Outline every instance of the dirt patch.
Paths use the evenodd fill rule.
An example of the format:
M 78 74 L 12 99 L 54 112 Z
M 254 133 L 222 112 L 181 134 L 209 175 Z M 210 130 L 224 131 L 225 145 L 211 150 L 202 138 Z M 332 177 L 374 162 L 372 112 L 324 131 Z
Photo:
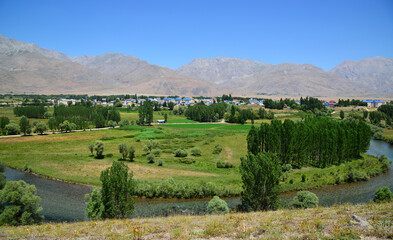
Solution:
M 226 154 L 226 160 L 228 161 L 232 160 L 232 157 L 233 153 L 231 148 L 227 147 L 225 148 Z

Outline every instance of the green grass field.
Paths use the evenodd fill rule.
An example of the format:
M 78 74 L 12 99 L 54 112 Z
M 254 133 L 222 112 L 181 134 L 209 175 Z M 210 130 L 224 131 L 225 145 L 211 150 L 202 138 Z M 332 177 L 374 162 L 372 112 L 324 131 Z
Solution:
M 163 124 L 154 126 L 144 126 L 130 125 L 122 128 L 94 131 L 77 132 L 60 134 L 0 139 L 0 161 L 11 167 L 22 169 L 27 166 L 35 173 L 52 178 L 78 183 L 100 186 L 99 176 L 101 171 L 110 166 L 112 161 L 117 161 L 122 157 L 117 148 L 120 143 L 126 143 L 133 146 L 136 150 L 136 161 L 132 163 L 126 163 L 133 172 L 136 179 L 144 180 L 154 184 L 158 184 L 171 177 L 177 182 L 189 184 L 197 182 L 211 182 L 220 187 L 225 187 L 234 195 L 238 195 L 241 190 L 241 179 L 239 171 L 240 158 L 246 154 L 246 136 L 251 125 L 215 124 Z M 351 164 L 365 173 L 380 168 L 379 161 L 373 157 L 364 155 L 364 159 L 342 165 L 323 169 L 311 168 L 304 168 L 300 170 L 291 170 L 281 184 L 284 191 L 313 188 L 329 184 L 335 184 L 335 175 L 341 174 L 344 179 L 345 169 Z M 142 146 L 151 139 L 158 141 L 160 145 L 161 155 L 155 159 L 156 164 L 149 164 Z M 101 138 L 105 145 L 104 154 L 112 154 L 114 156 L 99 160 L 91 156 L 87 146 Z M 188 151 L 189 155 L 184 158 L 174 157 L 174 151 L 181 148 Z M 217 160 L 233 164 L 236 168 L 216 168 Z M 190 156 L 190 150 L 196 147 L 203 151 L 201 156 Z M 213 154 L 214 147 L 218 144 L 224 149 L 218 154 Z M 301 182 L 301 174 L 306 174 L 306 182 Z M 162 167 L 156 165 L 160 158 L 164 163 Z M 184 160 L 192 163 L 187 165 Z M 288 182 L 292 179 L 293 183 Z M 341 172 L 337 173 L 340 168 Z

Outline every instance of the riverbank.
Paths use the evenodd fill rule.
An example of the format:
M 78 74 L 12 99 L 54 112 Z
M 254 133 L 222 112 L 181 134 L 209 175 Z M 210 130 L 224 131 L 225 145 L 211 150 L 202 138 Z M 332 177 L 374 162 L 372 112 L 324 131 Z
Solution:
M 136 150 L 135 162 L 126 162 L 137 180 L 136 195 L 140 197 L 157 198 L 200 198 L 218 195 L 222 197 L 241 196 L 241 177 L 239 171 L 240 157 L 246 155 L 246 136 L 251 126 L 247 125 L 212 124 L 175 124 L 149 127 L 130 126 L 126 128 L 91 131 L 29 137 L 0 139 L 0 146 L 1 162 L 14 169 L 23 170 L 27 169 L 38 176 L 70 183 L 75 183 L 90 186 L 100 186 L 100 172 L 122 157 L 117 148 L 119 143 L 126 143 L 133 146 Z M 283 192 L 290 191 L 311 189 L 353 181 L 367 180 L 385 171 L 384 166 L 377 158 L 363 153 L 361 159 L 322 169 L 309 167 L 300 169 L 293 169 L 283 175 L 280 183 Z M 148 164 L 143 146 L 152 138 L 160 144 L 159 151 L 155 164 Z M 105 146 L 105 159 L 95 159 L 90 153 L 87 146 L 97 140 L 103 141 Z M 186 149 L 190 155 L 184 158 L 175 158 L 173 152 L 179 148 Z M 235 168 L 217 168 L 216 164 L 218 161 L 231 163 Z M 192 148 L 199 148 L 202 152 L 201 156 L 192 156 L 190 153 Z M 351 169 L 355 171 L 355 179 L 347 181 Z M 217 154 L 213 153 L 216 145 L 220 145 L 223 150 Z M 157 166 L 158 159 L 163 160 L 163 166 Z
M 378 239 L 393 238 L 393 203 L 384 203 L 382 204 L 364 204 L 354 205 L 346 204 L 327 208 L 321 207 L 303 210 L 283 210 L 263 212 L 241 213 L 232 213 L 224 215 L 189 216 L 179 216 L 158 218 L 94 221 L 56 224 L 48 224 L 14 227 L 0 227 L 0 238 L 9 239 L 30 239 L 34 238 L 57 239 L 179 239 L 247 239 L 251 238 L 266 239 L 357 239 L 363 238 Z M 355 215 L 362 220 L 362 225 L 351 217 Z

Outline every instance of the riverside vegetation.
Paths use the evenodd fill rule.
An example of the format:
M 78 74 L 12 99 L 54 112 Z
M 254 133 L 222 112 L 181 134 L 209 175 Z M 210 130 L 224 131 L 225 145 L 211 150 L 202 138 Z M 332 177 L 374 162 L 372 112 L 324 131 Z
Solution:
M 6 165 L 23 170 L 27 166 L 32 172 L 52 178 L 66 181 L 100 186 L 99 177 L 100 172 L 110 166 L 112 161 L 124 158 L 118 149 L 119 144 L 126 143 L 135 148 L 135 155 L 134 162 L 127 162 L 128 167 L 134 172 L 134 176 L 137 182 L 136 189 L 137 196 L 154 197 L 167 197 L 190 198 L 212 196 L 239 196 L 241 192 L 241 180 L 239 171 L 240 157 L 246 155 L 247 147 L 246 136 L 252 125 L 204 124 L 174 124 L 148 127 L 129 125 L 115 129 L 109 129 L 101 131 L 91 131 L 39 136 L 33 136 L 26 138 L 14 138 L 0 139 L 0 151 L 2 155 L 2 160 Z M 281 179 L 282 191 L 308 189 L 330 184 L 345 182 L 349 172 L 356 176 L 352 181 L 365 180 L 386 170 L 386 162 L 372 156 L 361 154 L 362 159 L 343 163 L 339 166 L 334 165 L 329 167 L 323 168 L 308 167 L 300 169 L 292 169 L 284 173 Z M 148 163 L 147 156 L 142 147 L 151 140 L 158 141 L 161 152 L 159 157 L 163 166 Z M 96 159 L 90 155 L 89 145 L 101 139 L 104 145 L 104 159 Z M 202 156 L 196 156 L 189 154 L 185 157 L 175 157 L 174 152 L 180 148 L 190 153 L 192 148 L 199 148 Z M 217 168 L 217 162 L 225 162 L 232 164 L 235 168 Z M 223 147 L 221 152 L 216 151 L 217 144 Z M 302 181 L 302 175 L 305 175 L 305 181 Z

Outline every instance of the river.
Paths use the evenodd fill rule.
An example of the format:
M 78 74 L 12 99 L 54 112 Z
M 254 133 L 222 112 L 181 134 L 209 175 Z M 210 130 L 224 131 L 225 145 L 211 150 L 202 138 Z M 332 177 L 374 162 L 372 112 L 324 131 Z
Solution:
M 55 181 L 39 177 L 35 175 L 12 169 L 6 168 L 5 174 L 7 181 L 12 181 L 23 180 L 30 184 L 34 184 L 37 189 L 37 193 L 42 199 L 41 204 L 43 208 L 42 213 L 47 221 L 52 221 L 56 222 L 65 221 L 80 221 L 86 219 L 84 197 L 85 194 L 91 192 L 91 188 L 86 186 Z M 325 206 L 347 202 L 355 203 L 366 202 L 372 200 L 374 192 L 381 187 L 387 186 L 393 190 L 393 169 L 386 173 L 373 178 L 366 182 L 362 182 L 322 187 L 317 189 L 311 190 L 319 197 L 320 205 Z M 186 200 L 182 199 L 176 200 L 157 199 L 153 200 L 143 199 L 138 199 L 135 204 L 135 210 L 132 217 L 141 217 L 164 216 L 175 214 L 203 214 L 206 208 L 209 199 L 199 200 Z M 372 139 L 367 153 L 375 156 L 385 154 L 389 160 L 393 160 L 393 146 L 382 141 Z M 225 199 L 229 207 L 233 207 L 240 204 L 240 198 Z M 289 201 L 297 192 L 281 193 L 280 198 L 284 201 Z

